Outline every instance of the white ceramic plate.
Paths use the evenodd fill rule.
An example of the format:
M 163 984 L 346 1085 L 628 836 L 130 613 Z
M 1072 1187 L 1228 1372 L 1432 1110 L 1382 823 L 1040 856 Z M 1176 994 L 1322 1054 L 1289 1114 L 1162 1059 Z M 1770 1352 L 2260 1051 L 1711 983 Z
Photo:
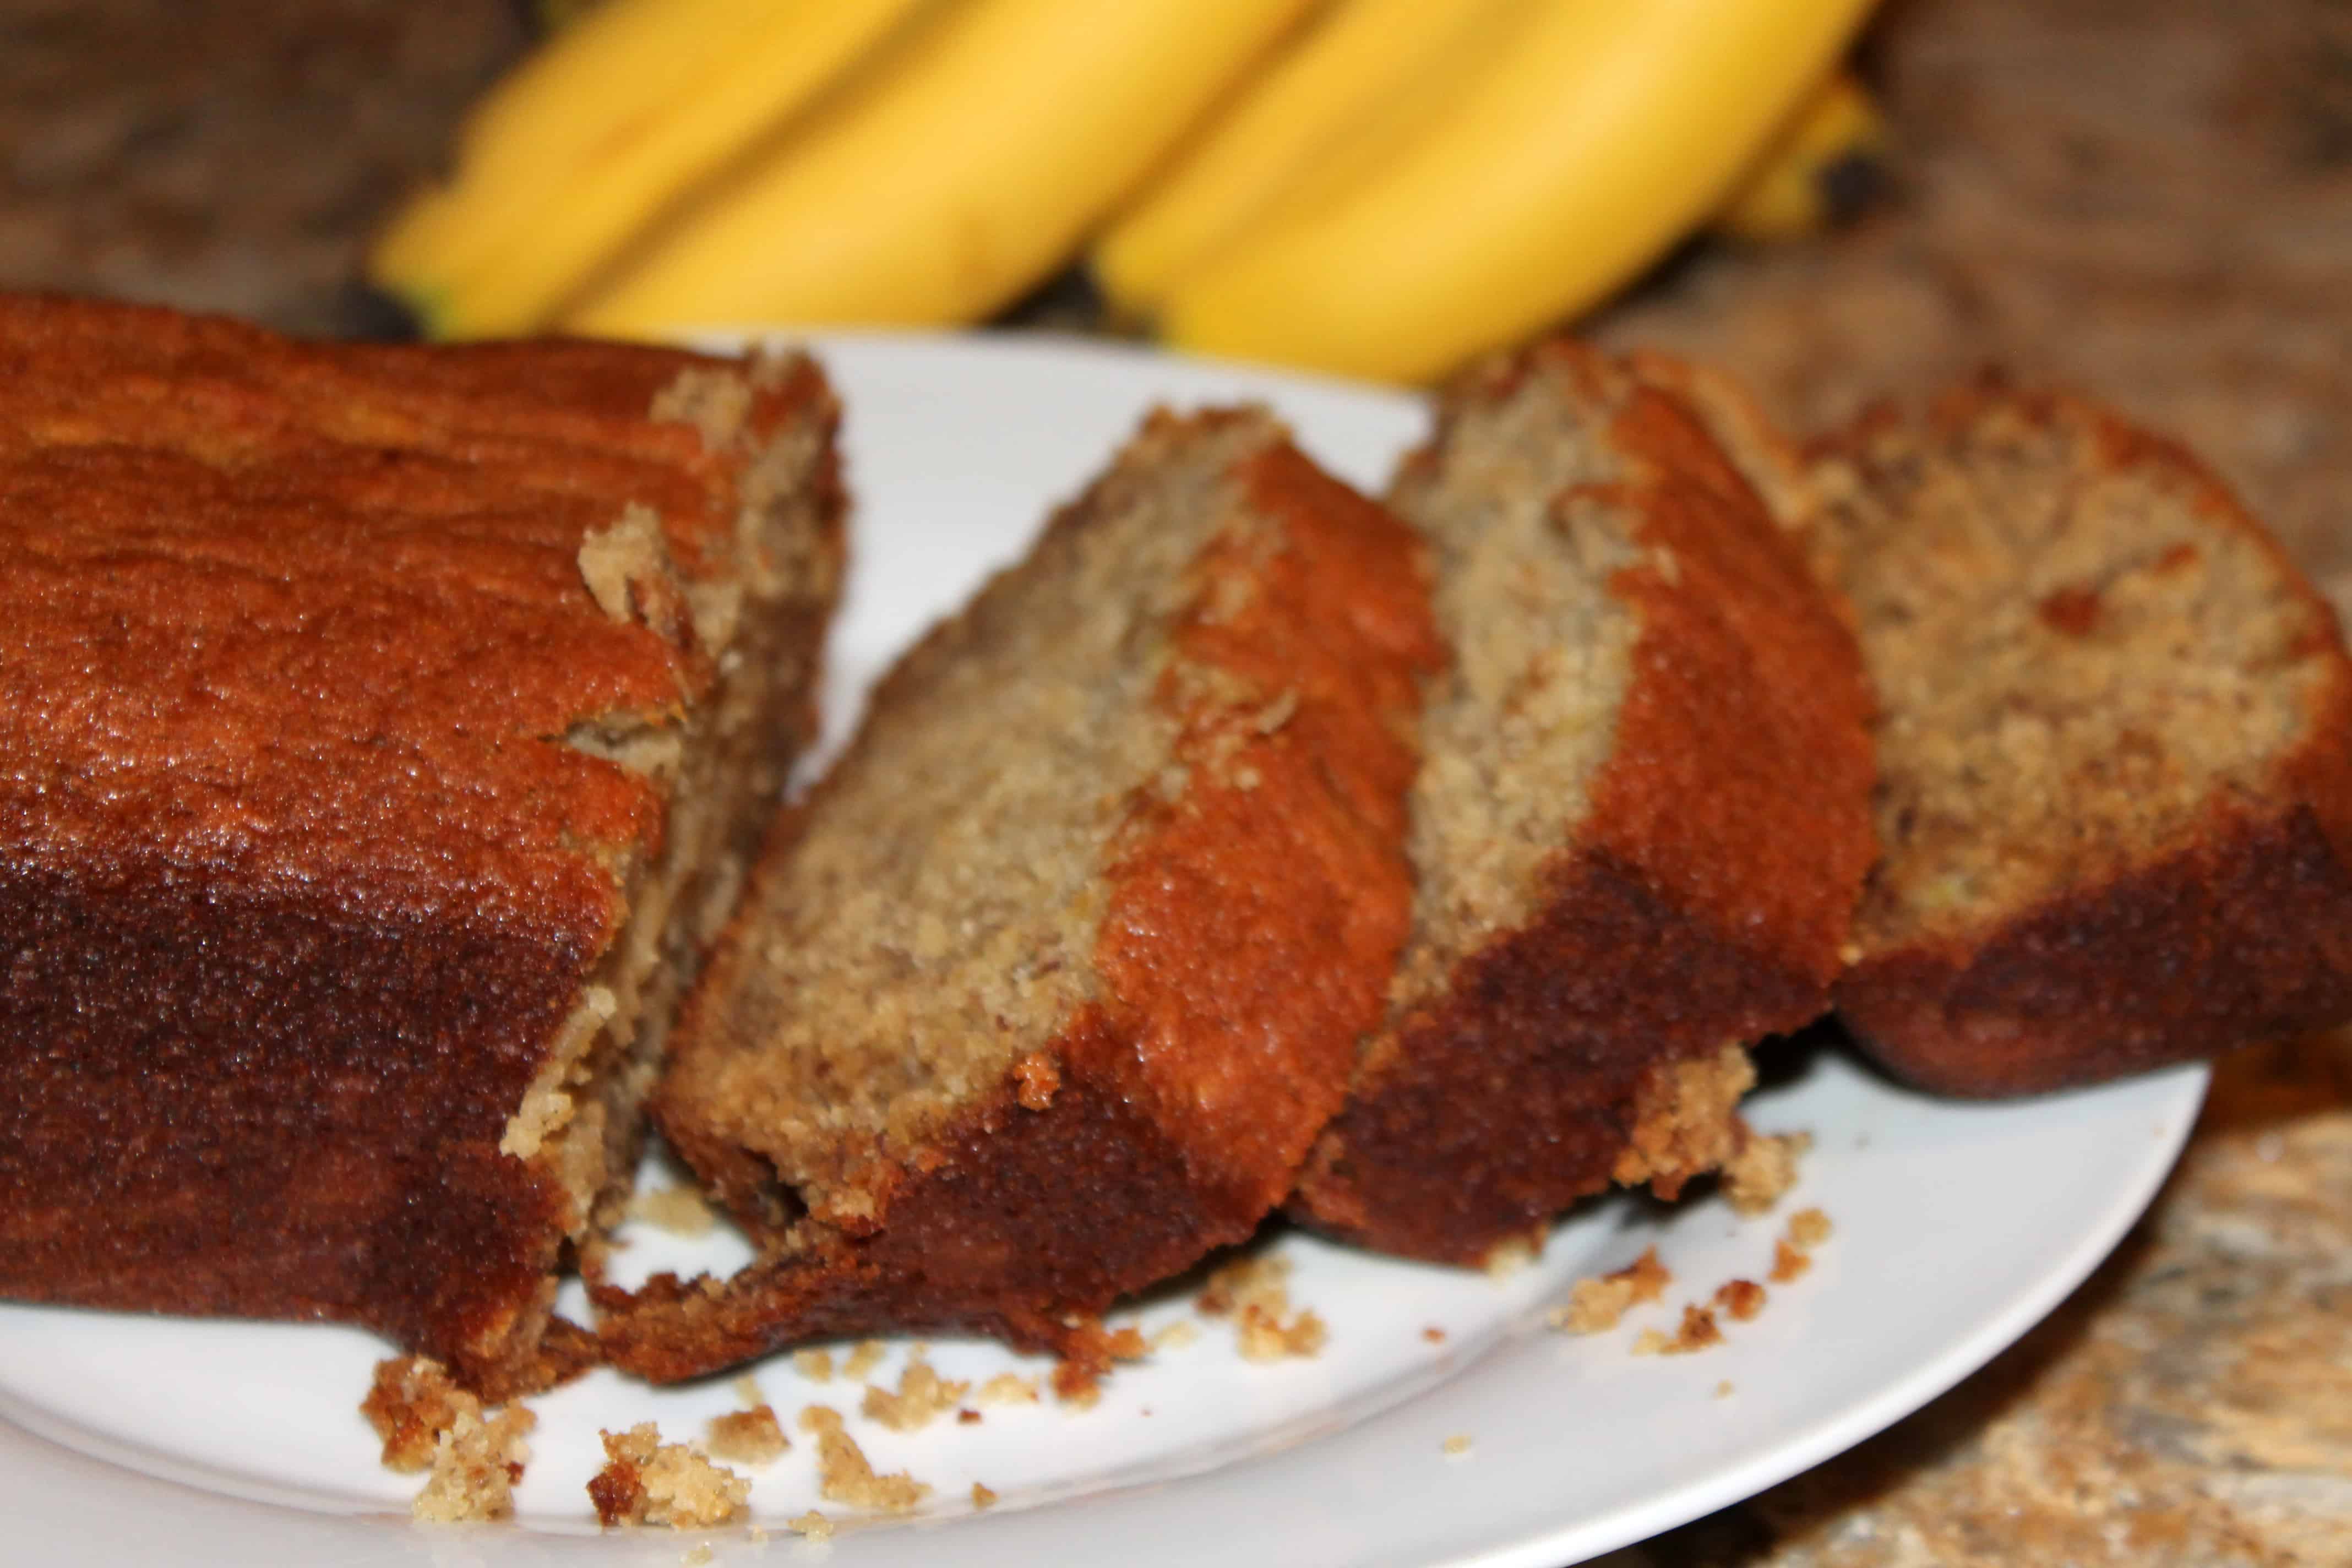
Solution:
M 1502 1280 L 1376 1259 L 1287 1234 L 1271 1244 L 1292 1261 L 1291 1297 L 1328 1324 L 1321 1354 L 1269 1365 L 1242 1361 L 1225 1323 L 1202 1319 L 1197 1340 L 1118 1373 L 1095 1408 L 984 1406 L 982 1421 L 897 1435 L 856 1415 L 856 1384 L 813 1384 L 779 1360 L 756 1374 L 785 1420 L 815 1401 L 841 1407 L 879 1468 L 907 1468 L 936 1489 L 921 1517 L 860 1523 L 821 1549 L 783 1531 L 782 1521 L 817 1502 L 810 1440 L 756 1475 L 752 1501 L 770 1541 L 743 1530 L 597 1533 L 582 1487 L 599 1461 L 595 1429 L 655 1417 L 677 1440 L 733 1403 L 729 1381 L 656 1392 L 603 1373 L 542 1399 L 517 1524 L 434 1530 L 406 1521 L 412 1481 L 383 1472 L 355 1407 L 382 1344 L 343 1329 L 152 1320 L 58 1310 L 0 1307 L 0 1515 L 11 1560 L 100 1564 L 675 1564 L 699 1544 L 719 1563 L 825 1556 L 844 1568 L 1090 1562 L 1558 1568 L 1728 1504 L 1858 1441 L 1958 1382 L 2053 1307 L 2118 1239 L 2168 1171 L 2203 1095 L 2204 1073 L 2186 1068 L 2099 1090 L 1991 1108 L 1936 1101 L 1898 1090 L 1832 1054 L 1755 1101 L 1759 1126 L 1815 1134 L 1799 1187 L 1769 1219 L 1740 1223 L 1716 1199 L 1666 1215 L 1622 1198 L 1589 1206 L 1559 1228 L 1540 1261 Z M 835 718 L 899 646 L 1021 547 L 1050 502 L 1078 487 L 1150 402 L 1262 397 L 1290 419 L 1311 451 L 1356 482 L 1374 486 L 1423 417 L 1409 396 L 1101 347 L 1027 340 L 861 337 L 821 344 L 848 405 L 852 476 L 860 501 L 852 598 L 835 645 Z M 1633 1339 L 1734 1277 L 1763 1280 L 1788 1213 L 1822 1207 L 1836 1227 L 1812 1268 L 1711 1350 L 1674 1358 L 1632 1356 Z M 1675 1279 L 1667 1297 L 1605 1335 L 1570 1339 L 1544 1324 L 1576 1279 L 1623 1264 L 1654 1244 Z M 625 1267 L 732 1266 L 740 1242 L 690 1242 L 635 1228 Z M 937 1343 L 929 1355 L 951 1378 L 1045 1370 L 986 1343 Z M 1181 1290 L 1128 1313 L 1150 1331 L 1195 1314 Z M 894 1384 L 910 1349 L 898 1344 L 874 1378 Z M 974 1480 L 1003 1500 L 974 1513 Z

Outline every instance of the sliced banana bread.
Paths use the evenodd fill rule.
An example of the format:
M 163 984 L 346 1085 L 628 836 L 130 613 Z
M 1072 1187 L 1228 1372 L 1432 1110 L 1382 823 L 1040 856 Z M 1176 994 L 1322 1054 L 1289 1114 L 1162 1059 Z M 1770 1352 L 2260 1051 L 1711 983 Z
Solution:
M 1428 694 L 1410 842 L 1419 879 L 1412 929 L 1382 1027 L 1363 1051 L 1347 1108 L 1318 1143 L 1293 1206 L 1316 1226 L 1375 1247 L 1433 1259 L 1471 1263 L 1615 1179 L 1670 1192 L 1733 1154 L 1744 1134 L 1734 1106 L 1753 1078 L 1744 1045 L 1822 1014 L 1871 850 L 1866 697 L 1853 641 L 1794 547 L 1680 396 L 1579 345 L 1558 340 L 1484 364 L 1444 394 L 1434 439 L 1399 472 L 1391 502 L 1431 537 L 1438 564 L 1435 610 L 1454 661 Z
M 0 300 L 0 1297 L 120 1309 L 353 1321 L 436 1357 L 492 1398 L 558 1376 L 587 1343 L 550 1319 L 557 1268 L 627 1178 L 655 1058 L 675 1003 L 738 889 L 814 713 L 814 673 L 843 549 L 831 394 L 805 358 L 733 362 L 664 351 L 561 342 L 451 350 L 298 344 L 230 321 L 60 300 Z
M 1402 522 L 1315 468 L 1261 413 L 1153 417 L 1106 476 L 1055 518 L 1030 555 L 924 640 L 883 682 L 852 749 L 782 830 L 689 1007 L 656 1100 L 660 1126 L 709 1186 L 763 1241 L 763 1258 L 728 1281 L 657 1279 L 632 1298 L 604 1292 L 604 1342 L 615 1363 L 661 1381 L 698 1373 L 800 1338 L 891 1329 L 964 1329 L 1085 1354 L 1091 1312 L 1250 1232 L 1287 1190 L 1313 1136 L 1337 1109 L 1405 931 L 1412 879 L 1402 852 L 1417 675 L 1436 658 L 1420 546 Z
M 1856 923 L 1861 959 L 1838 986 L 1838 1013 L 1870 1051 L 1899 1075 L 1943 1092 L 1990 1097 L 2084 1083 L 2352 1016 L 2352 675 L 2333 614 L 2269 536 L 2190 456 L 2089 403 L 1989 383 L 1951 395 L 1923 417 L 1875 415 L 1822 447 L 1811 470 L 1817 550 L 1853 603 L 1879 701 L 1877 823 L 1885 858 L 1871 878 Z

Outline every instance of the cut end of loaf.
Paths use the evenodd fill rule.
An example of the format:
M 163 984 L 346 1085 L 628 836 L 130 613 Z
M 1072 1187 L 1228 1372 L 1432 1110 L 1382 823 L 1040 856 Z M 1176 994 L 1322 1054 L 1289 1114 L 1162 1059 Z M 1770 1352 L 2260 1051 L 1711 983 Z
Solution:
M 1878 822 L 1885 849 L 1857 920 L 1858 963 L 1839 988 L 1839 1013 L 1882 1062 L 1925 1088 L 1978 1096 L 2029 1093 L 2095 1081 L 2352 1015 L 2352 677 L 2331 612 L 2263 529 L 2184 451 L 2083 400 L 1986 384 L 1949 396 L 1925 418 L 1885 411 L 1823 447 L 1815 468 L 1821 546 L 1854 604 L 1880 700 Z
M 1465 375 L 1442 402 L 1436 437 L 1401 468 L 1392 500 L 1435 541 L 1440 621 L 1457 658 L 1429 695 L 1412 841 L 1421 889 L 1388 1023 L 1364 1051 L 1349 1106 L 1319 1144 L 1294 1205 L 1321 1226 L 1381 1249 L 1467 1262 L 1617 1177 L 1674 1188 L 1735 1150 L 1745 1052 L 1723 1045 L 1798 1026 L 1822 1010 L 1869 858 L 1867 700 L 1851 637 L 1779 525 L 1674 384 L 1561 340 L 1496 359 Z
M 1102 480 L 1052 521 L 1030 555 L 929 637 L 884 680 L 857 739 L 779 841 L 691 1012 L 659 1108 L 670 1141 L 768 1242 L 768 1259 L 735 1280 L 609 1300 L 606 1337 L 616 1361 L 654 1376 L 677 1376 L 804 1336 L 897 1327 L 972 1327 L 1027 1342 L 1247 1233 L 1282 1194 L 1315 1131 L 1339 1105 L 1357 1037 L 1372 1022 L 1406 922 L 1410 879 L 1402 851 L 1416 672 L 1435 660 L 1416 541 L 1399 521 L 1314 468 L 1260 412 L 1154 416 Z
M 1885 855 L 1864 900 L 1857 934 L 1865 956 L 1911 943 L 1957 940 L 2068 889 L 2096 885 L 2197 841 L 2216 803 L 2272 797 L 2296 751 L 2308 745 L 2325 692 L 2343 682 L 2340 649 L 2328 615 L 2272 544 L 2187 458 L 2068 399 L 1981 394 L 1952 401 L 1923 426 L 1884 418 L 1859 430 L 1817 467 L 1822 542 L 1858 614 L 1883 710 L 1877 731 L 1882 775 L 1875 812 Z

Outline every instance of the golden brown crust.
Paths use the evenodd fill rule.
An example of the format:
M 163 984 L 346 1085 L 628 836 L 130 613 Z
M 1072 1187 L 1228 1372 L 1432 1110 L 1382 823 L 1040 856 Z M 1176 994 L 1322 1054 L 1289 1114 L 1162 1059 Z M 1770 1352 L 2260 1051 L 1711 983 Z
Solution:
M 797 1340 L 890 1329 L 968 1330 L 1084 1357 L 1097 1334 L 1087 1320 L 1118 1295 L 1178 1271 L 1213 1247 L 1244 1238 L 1284 1193 L 1315 1131 L 1339 1105 L 1357 1036 L 1373 1021 L 1406 920 L 1411 884 L 1401 849 L 1416 672 L 1434 658 L 1417 544 L 1402 524 L 1279 444 L 1259 447 L 1236 474 L 1252 511 L 1276 526 L 1213 542 L 1195 564 L 1201 587 L 1180 615 L 1174 639 L 1185 665 L 1291 693 L 1276 715 L 1203 698 L 1198 679 L 1162 679 L 1153 700 L 1173 711 L 1187 784 L 1174 798 L 1144 805 L 1120 838 L 1095 957 L 1103 994 L 878 1181 L 869 1216 L 793 1223 L 756 1156 L 707 1140 L 665 1108 L 665 1126 L 720 1195 L 780 1246 L 770 1258 L 724 1283 L 658 1278 L 636 1295 L 600 1294 L 607 1353 L 616 1364 L 660 1381 L 693 1375 Z M 697 1006 L 697 1018 L 754 934 L 739 927 Z M 903 700 L 908 678 L 893 677 L 877 701 Z M 1082 510 L 1055 527 L 1085 527 Z
M 1589 816 L 1544 871 L 1540 912 L 1460 961 L 1441 994 L 1398 1018 L 1367 1054 L 1348 1106 L 1318 1147 L 1294 1205 L 1311 1223 L 1364 1245 L 1433 1259 L 1470 1263 L 1611 1181 L 1657 1074 L 1820 1015 L 1869 859 L 1867 700 L 1851 638 L 1787 540 L 1681 400 L 1653 384 L 1622 390 L 1608 436 L 1631 467 L 1616 500 L 1634 510 L 1644 558 L 1614 575 L 1611 592 L 1639 608 L 1641 625 L 1613 749 L 1591 787 Z M 1426 472 L 1449 460 L 1444 431 L 1469 407 L 1510 397 L 1528 375 L 1561 375 L 1604 386 L 1620 374 L 1605 361 L 1561 341 L 1482 367 L 1450 392 L 1438 445 L 1410 460 Z
M 2217 791 L 2189 824 L 2116 873 L 2067 886 L 2028 905 L 1979 910 L 1964 931 L 1872 946 L 1837 987 L 1838 1013 L 1867 1051 L 1900 1077 L 1941 1092 L 1981 1098 L 2032 1093 L 2095 1082 L 2352 1017 L 2352 675 L 2329 609 L 2273 538 L 2189 452 L 2079 397 L 2011 387 L 1994 375 L 1940 398 L 1926 425 L 1936 437 L 1957 439 L 1990 416 L 2088 432 L 2104 470 L 2151 470 L 2182 489 L 2199 523 L 2250 540 L 2275 571 L 2277 589 L 2312 629 L 2289 657 L 2326 667 L 2303 702 L 2301 738 L 2257 786 Z M 1885 407 L 1818 449 L 1824 461 L 1849 457 L 1875 433 L 1902 426 L 1900 411 Z M 2043 613 L 2078 624 L 2096 603 Z
M 568 1201 L 552 1173 L 499 1152 L 505 1126 L 626 912 L 619 868 L 659 852 L 667 785 L 563 742 L 576 722 L 673 718 L 710 698 L 716 672 L 692 630 L 610 616 L 582 582 L 581 544 L 635 504 L 655 510 L 686 590 L 720 580 L 751 444 L 713 446 L 690 423 L 647 417 L 667 387 L 717 363 L 672 352 L 559 342 L 454 351 L 300 345 L 230 321 L 59 300 L 0 298 L 0 568 L 10 626 L 0 689 L 0 916 L 6 1094 L 0 1096 L 0 1296 L 129 1309 L 352 1321 L 435 1355 L 493 1396 L 577 1362 L 562 1342 L 536 1355 Z M 831 395 L 804 360 L 758 375 L 742 414 L 757 434 L 813 421 L 829 443 Z M 824 544 L 837 554 L 839 498 L 824 464 Z M 795 632 L 811 664 L 823 611 L 812 606 Z

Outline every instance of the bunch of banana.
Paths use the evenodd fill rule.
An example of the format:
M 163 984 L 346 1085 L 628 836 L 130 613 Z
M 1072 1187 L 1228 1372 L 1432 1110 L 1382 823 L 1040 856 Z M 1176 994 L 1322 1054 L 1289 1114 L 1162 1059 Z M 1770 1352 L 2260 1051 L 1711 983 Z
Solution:
M 950 323 L 982 319 L 1061 268 L 1080 247 L 1113 307 L 1183 347 L 1385 378 L 1419 379 L 1594 303 L 1702 223 L 1749 238 L 1808 231 L 1827 220 L 1855 160 L 1875 158 L 1881 132 L 1866 96 L 1833 67 L 1869 0 L 603 0 L 560 30 L 478 108 L 462 132 L 450 179 L 411 202 L 374 247 L 370 276 L 442 338 L 549 329 L 654 337 L 704 324 Z
M 478 106 L 461 133 L 453 177 L 402 212 L 370 256 L 370 281 L 409 306 L 430 335 L 465 338 L 549 326 L 618 335 L 656 335 L 694 323 L 787 321 L 953 322 L 990 312 L 1064 262 L 1087 232 L 1308 8 L 1307 0 L 609 0 L 562 29 Z
M 1361 36 L 1394 37 L 1399 0 L 1343 0 L 1328 20 L 1263 79 L 1255 93 L 1105 236 L 1094 253 L 1097 274 L 1118 304 L 1155 319 L 1163 338 L 1183 348 L 1386 379 L 1420 380 L 1597 302 L 1707 219 L 1826 78 L 1868 8 L 1867 0 L 1431 0 L 1417 23 L 1432 36 L 1405 60 L 1385 56 Z M 1266 125 L 1246 142 L 1226 131 L 1252 115 Z M 1343 55 L 1364 63 L 1351 71 L 1329 63 Z

